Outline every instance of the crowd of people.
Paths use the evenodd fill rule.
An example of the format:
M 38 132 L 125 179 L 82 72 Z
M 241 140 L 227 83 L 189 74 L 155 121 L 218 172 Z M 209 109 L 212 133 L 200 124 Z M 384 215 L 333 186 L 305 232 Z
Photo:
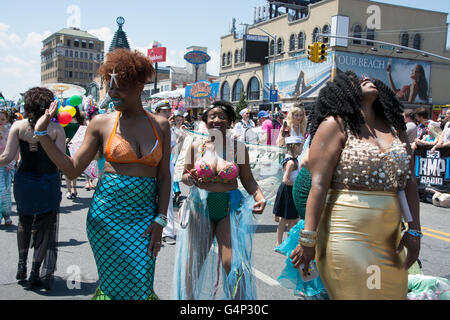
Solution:
M 4 124 L 9 118 L 0 112 L 0 163 L 2 179 L 1 192 L 2 212 L 6 225 L 11 223 L 11 180 L 14 173 L 14 192 L 19 220 L 17 236 L 19 255 L 17 280 L 24 281 L 27 277 L 27 256 L 32 236 L 34 250 L 33 265 L 28 281 L 32 289 L 41 286 L 51 290 L 57 255 L 58 214 L 62 196 L 60 171 L 65 175 L 68 200 L 76 197 L 76 180 L 91 162 L 97 160 L 100 174 L 88 211 L 86 231 L 98 270 L 99 284 L 94 296 L 95 300 L 139 300 L 158 299 L 153 287 L 156 261 L 163 241 L 176 246 L 172 291 L 172 299 L 258 299 L 252 264 L 253 238 L 257 225 L 254 215 L 263 214 L 267 201 L 252 172 L 247 143 L 275 146 L 287 151 L 281 165 L 283 174 L 272 212 L 279 223 L 274 251 L 287 255 L 286 266 L 279 275 L 280 283 L 306 299 L 406 299 L 408 292 L 408 270 L 418 259 L 422 238 L 417 185 L 412 173 L 414 167 L 413 148 L 433 136 L 436 149 L 447 145 L 450 128 L 446 124 L 438 137 L 422 110 L 405 111 L 395 93 L 382 82 L 348 72 L 339 74 L 322 89 L 308 117 L 302 104 L 298 103 L 285 115 L 280 112 L 271 115 L 262 109 L 253 122 L 250 110 L 244 109 L 237 115 L 231 103 L 216 100 L 195 119 L 187 113 L 174 110 L 171 101 L 160 101 L 154 105 L 154 113 L 145 111 L 140 98 L 145 82 L 155 71 L 150 61 L 138 51 L 118 49 L 108 54 L 99 71 L 107 86 L 115 111 L 102 114 L 90 109 L 86 114 L 88 125 L 83 142 L 74 155 L 65 148 L 81 125 L 87 124 L 80 114 L 64 129 L 53 120 L 59 104 L 50 90 L 32 87 L 25 95 L 26 118 L 13 123 L 9 131 Z M 186 150 L 182 181 L 174 181 L 174 170 L 186 130 L 203 133 Z M 380 290 L 371 290 L 367 285 L 367 268 L 376 265 L 381 269 Z M 189 193 L 181 206 L 179 216 L 181 229 L 175 230 L 174 205 L 180 206 L 180 182 L 189 187 Z M 221 275 L 224 280 L 221 293 L 217 284 Z M 239 189 L 240 182 L 248 196 Z M 283 237 L 287 225 L 288 237 Z

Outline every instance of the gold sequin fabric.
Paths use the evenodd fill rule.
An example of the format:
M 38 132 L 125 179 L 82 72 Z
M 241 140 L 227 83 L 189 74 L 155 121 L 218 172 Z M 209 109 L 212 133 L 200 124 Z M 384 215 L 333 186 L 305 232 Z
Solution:
M 351 189 L 351 186 L 362 187 L 369 190 L 380 191 L 396 191 L 405 189 L 406 185 L 411 176 L 410 165 L 411 156 L 406 152 L 406 144 L 402 143 L 395 133 L 392 145 L 388 150 L 383 151 L 377 146 L 371 143 L 363 141 L 357 138 L 349 131 L 347 131 L 348 138 L 342 152 L 332 180 L 334 182 L 343 184 Z

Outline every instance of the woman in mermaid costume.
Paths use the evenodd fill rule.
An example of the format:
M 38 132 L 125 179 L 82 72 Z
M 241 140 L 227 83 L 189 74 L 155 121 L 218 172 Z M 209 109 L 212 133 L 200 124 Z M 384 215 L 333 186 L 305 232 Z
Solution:
M 170 197 L 170 177 L 169 173 L 170 150 L 170 125 L 166 119 L 147 113 L 143 108 L 140 97 L 145 83 L 154 73 L 154 69 L 150 61 L 141 53 L 124 49 L 118 49 L 107 55 L 106 61 L 99 70 L 99 74 L 109 83 L 108 93 L 114 104 L 115 112 L 97 116 L 90 122 L 83 143 L 72 159 L 57 148 L 46 134 L 47 125 L 56 112 L 57 102 L 51 105 L 50 110 L 37 122 L 36 129 L 40 142 L 52 161 L 71 179 L 78 178 L 100 150 L 105 160 L 104 169 L 90 205 L 87 221 L 87 233 L 97 266 L 99 278 L 99 286 L 94 296 L 94 300 L 140 300 L 157 299 L 153 286 L 156 258 L 161 247 L 162 232 L 167 222 L 166 214 Z
M 301 169 L 295 181 L 293 188 L 293 198 L 295 206 L 300 217 L 299 221 L 289 232 L 288 236 L 276 250 L 287 257 L 285 266 L 277 280 L 284 287 L 294 290 L 294 295 L 299 296 L 303 299 L 309 300 L 326 299 L 326 290 L 319 276 L 311 281 L 305 282 L 300 273 L 299 269 L 295 268 L 290 257 L 293 250 L 297 247 L 300 236 L 300 232 L 305 228 L 305 215 L 306 201 L 308 197 L 311 186 L 311 178 L 308 166 L 308 153 L 310 141 L 310 137 L 308 137 L 301 154 L 298 158 L 299 164 Z
M 231 105 L 224 101 L 217 101 L 204 111 L 203 120 L 207 125 L 210 135 L 192 145 L 186 156 L 185 172 L 182 178 L 183 183 L 191 187 L 189 195 L 181 209 L 180 223 L 182 228 L 178 233 L 172 298 L 183 300 L 198 300 L 225 299 L 248 300 L 257 298 L 252 266 L 252 237 L 256 227 L 252 213 L 261 214 L 265 207 L 266 201 L 251 172 L 248 153 L 244 144 L 226 136 L 227 130 L 235 119 L 235 112 Z M 237 177 L 251 196 L 245 197 L 238 189 Z

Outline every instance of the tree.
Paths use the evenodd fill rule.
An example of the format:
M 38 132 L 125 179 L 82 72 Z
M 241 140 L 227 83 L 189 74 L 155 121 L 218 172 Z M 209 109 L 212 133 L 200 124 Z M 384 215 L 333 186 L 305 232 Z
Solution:
M 237 120 L 241 120 L 242 118 L 240 114 L 241 110 L 248 108 L 248 104 L 245 98 L 245 96 L 246 96 L 244 91 L 242 91 L 240 99 L 236 106 L 236 118 Z

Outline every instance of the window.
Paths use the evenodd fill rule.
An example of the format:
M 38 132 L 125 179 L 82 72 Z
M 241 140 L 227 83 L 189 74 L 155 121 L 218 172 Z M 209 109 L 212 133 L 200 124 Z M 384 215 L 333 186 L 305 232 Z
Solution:
M 69 55 L 69 54 L 68 50 L 65 50 L 65 57 L 68 57 Z
M 71 45 L 71 40 L 67 40 L 67 46 L 70 47 Z
M 304 32 L 300 32 L 298 36 L 298 48 L 299 50 L 304 49 L 305 40 L 305 36 Z
M 76 68 L 77 70 L 78 66 L 78 61 L 75 61 L 74 64 L 74 68 Z
M 79 41 L 80 40 L 76 39 L 74 41 L 74 47 L 79 47 Z
M 320 28 L 316 27 L 317 28 L 314 28 L 312 35 L 312 42 L 316 42 L 319 41 L 319 37 L 318 35 L 320 32 Z
M 78 79 L 78 72 L 74 72 L 74 78 L 77 79 Z
M 82 48 L 86 48 L 87 46 L 87 44 L 85 40 L 82 40 Z
M 323 34 L 329 34 L 330 32 L 330 26 L 328 25 L 324 25 L 322 31 Z M 329 42 L 329 37 L 323 37 L 323 43 L 324 43 L 328 44 Z
M 69 78 L 72 78 L 73 76 L 72 71 L 69 71 Z
M 75 51 L 75 58 L 78 58 L 79 53 L 77 52 L 79 51 Z
M 289 41 L 289 51 L 294 51 L 295 49 L 295 35 L 291 35 Z
M 274 40 L 272 40 L 270 41 L 269 50 L 269 56 L 273 56 L 274 54 Z
M 409 37 L 408 32 L 407 34 L 406 32 L 401 35 L 401 45 L 407 47 L 409 46 Z
M 94 48 L 94 44 L 93 41 L 90 41 L 89 44 L 89 49 L 93 49 Z
M 243 50 L 241 47 L 240 52 L 240 62 L 244 62 L 244 57 Z
M 360 25 L 355 25 L 353 29 L 353 37 L 358 38 L 362 38 L 362 29 Z M 353 42 L 353 44 L 361 44 L 361 40 L 358 40 L 354 39 Z
M 419 50 L 421 50 L 421 38 L 420 34 L 416 34 L 414 37 L 413 42 L 413 48 Z
M 222 66 L 225 66 L 226 64 L 226 54 L 224 53 L 222 57 Z
M 281 54 L 284 50 L 284 40 L 282 38 L 278 38 L 277 41 L 277 54 Z
M 227 57 L 227 65 L 231 65 L 232 61 L 231 63 L 232 59 L 231 56 L 231 52 L 228 52 Z
M 89 59 L 92 60 L 93 60 L 93 53 L 90 53 L 89 55 Z
M 225 101 L 230 101 L 230 87 L 228 83 L 228 82 L 225 81 L 222 86 L 221 95 L 221 99 Z
M 236 64 L 240 62 L 239 55 L 239 50 L 235 50 L 235 54 L 233 55 L 235 55 L 234 59 L 234 63 Z
M 235 83 L 233 87 L 232 98 L 233 101 L 238 101 L 241 97 L 242 92 L 243 94 L 243 84 L 241 80 L 239 78 Z
M 92 71 L 93 69 L 93 63 L 89 63 L 89 70 Z
M 247 92 L 247 99 L 250 100 L 259 100 L 260 98 L 260 85 L 259 81 L 256 77 L 252 77 L 248 85 Z
M 366 36 L 367 40 L 375 40 L 375 30 L 373 29 L 367 29 L 367 33 Z M 366 41 L 366 44 L 369 46 L 374 46 L 374 42 L 368 41 Z

